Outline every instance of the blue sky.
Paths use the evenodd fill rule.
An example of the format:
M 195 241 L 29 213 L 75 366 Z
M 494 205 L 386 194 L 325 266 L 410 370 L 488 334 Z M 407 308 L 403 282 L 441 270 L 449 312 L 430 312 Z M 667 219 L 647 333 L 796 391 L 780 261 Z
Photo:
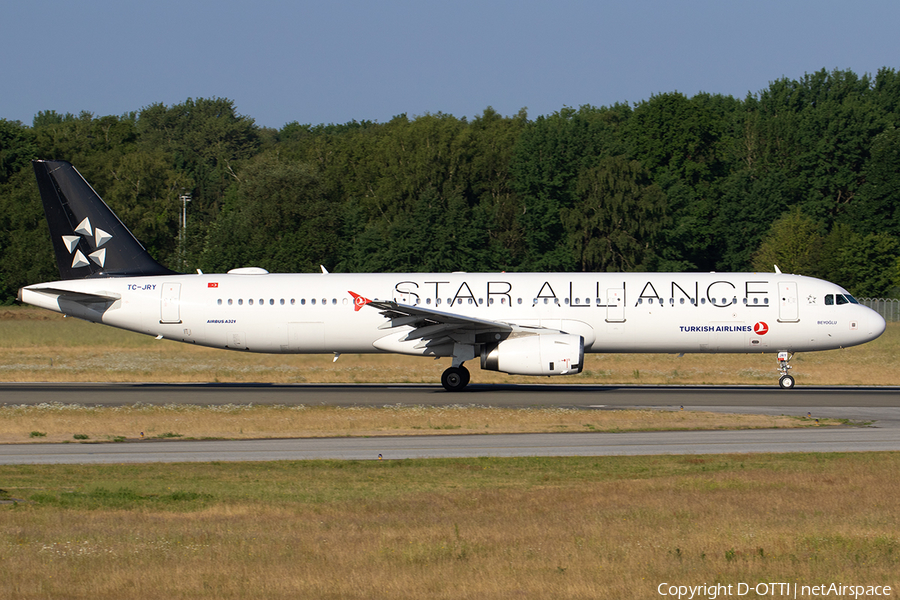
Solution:
M 784 76 L 794 79 L 823 68 L 875 73 L 880 67 L 900 68 L 900 47 L 896 32 L 900 17 L 900 1 L 886 0 L 856 2 L 817 0 L 571 2 L 566 0 L 438 1 L 215 1 L 34 0 L 7 3 L 0 13 L 0 117 L 30 124 L 38 110 L 78 113 L 84 109 L 96 115 L 123 114 L 157 102 L 172 105 L 191 97 L 226 97 L 234 100 L 239 113 L 253 117 L 259 125 L 278 128 L 287 123 L 342 123 L 352 120 L 386 121 L 396 114 L 450 113 L 458 117 L 474 117 L 490 106 L 507 116 L 526 106 L 531 118 L 570 106 L 638 103 L 656 93 L 678 91 L 690 96 L 702 91 L 743 97 Z

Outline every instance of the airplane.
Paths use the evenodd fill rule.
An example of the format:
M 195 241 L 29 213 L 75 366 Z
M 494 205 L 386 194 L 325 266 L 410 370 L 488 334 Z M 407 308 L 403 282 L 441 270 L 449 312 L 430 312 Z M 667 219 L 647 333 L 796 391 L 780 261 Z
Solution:
M 805 276 L 776 273 L 345 273 L 275 274 L 256 267 L 235 268 L 223 274 L 179 274 L 157 263 L 69 161 L 35 160 L 34 167 L 61 279 L 20 288 L 18 301 L 78 318 L 170 340 L 237 351 L 267 353 L 333 353 L 335 361 L 343 353 L 393 353 L 451 359 L 440 380 L 449 393 L 465 389 L 471 376 L 463 363 L 480 360 L 481 369 L 521 375 L 558 376 L 581 373 L 586 353 L 775 353 L 780 388 L 789 389 L 796 385 L 789 362 L 795 353 L 843 348 L 869 342 L 883 333 L 886 321 L 836 284 Z

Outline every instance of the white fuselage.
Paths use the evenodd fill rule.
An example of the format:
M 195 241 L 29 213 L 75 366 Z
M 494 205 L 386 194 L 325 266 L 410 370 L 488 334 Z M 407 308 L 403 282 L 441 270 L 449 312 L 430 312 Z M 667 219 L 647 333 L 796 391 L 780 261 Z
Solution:
M 409 327 L 384 329 L 385 317 L 373 306 L 356 309 L 350 290 L 373 300 L 383 300 L 513 325 L 553 330 L 583 336 L 585 352 L 660 352 L 669 353 L 813 351 L 851 346 L 872 340 L 883 332 L 886 322 L 875 312 L 858 304 L 833 300 L 850 296 L 840 286 L 804 276 L 766 273 L 411 273 L 403 274 L 212 274 L 80 279 L 32 285 L 21 290 L 21 301 L 51 310 L 137 332 L 206 346 L 264 353 L 357 353 L 388 352 L 427 354 L 412 341 L 403 341 Z M 101 295 L 114 300 L 102 306 L 63 300 L 61 293 Z

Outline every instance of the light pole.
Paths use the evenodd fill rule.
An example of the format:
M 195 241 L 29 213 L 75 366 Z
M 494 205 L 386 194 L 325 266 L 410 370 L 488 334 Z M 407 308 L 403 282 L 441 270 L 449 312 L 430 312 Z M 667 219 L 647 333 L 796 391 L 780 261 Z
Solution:
M 180 249 L 182 268 L 183 269 L 185 265 L 184 247 L 186 234 L 186 204 L 191 201 L 191 194 L 183 194 L 179 197 L 183 205 L 181 219 L 180 244 Z

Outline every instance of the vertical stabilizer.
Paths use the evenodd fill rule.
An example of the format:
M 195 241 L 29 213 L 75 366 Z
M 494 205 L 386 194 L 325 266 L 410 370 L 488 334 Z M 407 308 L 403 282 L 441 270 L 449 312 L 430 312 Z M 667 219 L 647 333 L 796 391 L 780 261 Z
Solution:
M 66 161 L 36 160 L 33 165 L 49 228 L 61 279 L 76 279 L 92 277 L 150 275 L 166 275 L 175 273 L 157 263 L 74 167 Z

